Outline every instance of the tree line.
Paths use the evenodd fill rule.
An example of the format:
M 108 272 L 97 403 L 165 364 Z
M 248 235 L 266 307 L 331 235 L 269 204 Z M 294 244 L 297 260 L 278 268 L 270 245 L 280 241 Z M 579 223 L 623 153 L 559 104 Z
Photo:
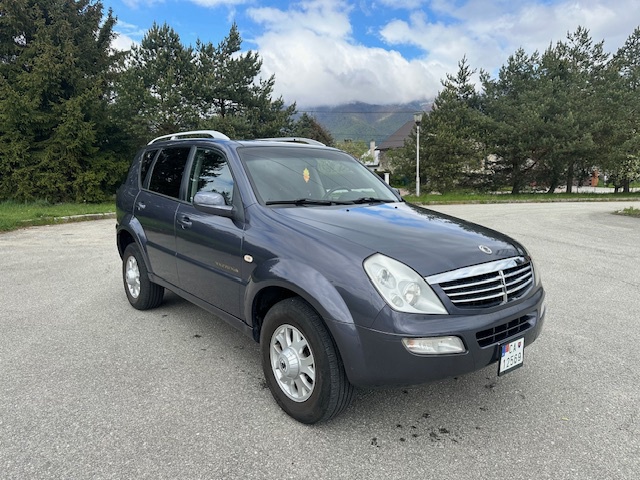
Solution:
M 568 34 L 566 40 L 551 45 L 543 52 L 528 53 L 520 47 L 493 77 L 485 71 L 479 71 L 479 87 L 472 80 L 475 73 L 464 57 L 459 63 L 457 74 L 447 76 L 430 112 L 422 116 L 420 141 L 421 179 L 429 189 L 441 192 L 463 189 L 493 191 L 508 188 L 514 195 L 528 189 L 544 189 L 550 193 L 566 184 L 567 192 L 590 176 L 602 175 L 618 189 L 628 192 L 630 183 L 640 177 L 640 27 L 636 29 L 614 55 L 605 54 L 603 42 L 594 42 L 586 28 L 578 27 L 576 31 Z M 390 163 L 396 177 L 415 178 L 416 138 L 415 131 L 402 150 L 391 154 Z
M 262 61 L 256 51 L 241 52 L 242 40 L 236 24 L 218 44 L 198 40 L 195 46 L 185 46 L 171 26 L 154 24 L 139 44 L 124 52 L 113 50 L 115 16 L 97 0 L 0 0 L 0 200 L 98 201 L 110 198 L 123 178 L 136 150 L 150 139 L 163 134 L 194 129 L 217 129 L 236 139 L 303 135 L 333 146 L 333 136 L 308 114 L 296 117 L 296 105 L 286 105 L 281 97 L 274 97 L 275 77 L 261 78 Z M 594 43 L 586 29 L 582 28 L 542 53 L 517 50 L 494 78 L 481 70 L 479 88 L 473 82 L 474 71 L 463 58 L 456 75 L 447 76 L 430 112 L 423 117 L 420 140 L 421 177 L 428 188 L 442 192 L 462 188 L 489 190 L 510 187 L 515 194 L 533 185 L 551 190 L 565 183 L 570 189 L 575 181 L 597 169 L 606 172 L 616 185 L 628 190 L 630 182 L 640 175 L 640 94 L 640 28 L 636 30 L 614 56 L 604 53 L 603 43 Z M 400 151 L 390 154 L 394 177 L 415 178 L 415 136 Z M 366 150 L 366 143 L 337 144 L 358 157 Z
M 112 49 L 116 19 L 110 9 L 105 15 L 101 1 L 91 0 L 0 0 L 0 200 L 98 201 L 111 197 L 122 180 L 137 149 L 156 136 L 179 131 L 202 129 L 220 130 L 233 138 L 254 138 L 284 136 L 309 136 L 331 144 L 334 139 L 311 116 L 304 115 L 295 121 L 296 105 L 286 105 L 281 97 L 273 98 L 275 77 L 260 78 L 262 62 L 256 51 L 241 52 L 242 40 L 236 24 L 218 45 L 198 40 L 195 47 L 184 45 L 171 26 L 154 24 L 139 44 L 124 53 Z

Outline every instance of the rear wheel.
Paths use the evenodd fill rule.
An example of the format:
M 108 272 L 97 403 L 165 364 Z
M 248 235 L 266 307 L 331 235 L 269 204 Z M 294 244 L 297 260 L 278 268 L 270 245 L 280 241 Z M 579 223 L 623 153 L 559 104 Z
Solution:
M 310 424 L 330 419 L 344 410 L 349 404 L 353 395 L 353 387 L 348 381 L 341 359 L 333 341 L 322 320 L 314 310 L 300 298 L 289 298 L 274 305 L 266 315 L 261 332 L 261 348 L 263 369 L 266 381 L 275 400 L 285 412 L 295 419 L 303 423 Z
M 143 310 L 154 308 L 160 305 L 162 301 L 164 292 L 164 288 L 150 281 L 148 277 L 148 272 L 138 246 L 134 243 L 127 245 L 123 255 L 123 279 L 126 295 L 131 305 L 136 309 Z

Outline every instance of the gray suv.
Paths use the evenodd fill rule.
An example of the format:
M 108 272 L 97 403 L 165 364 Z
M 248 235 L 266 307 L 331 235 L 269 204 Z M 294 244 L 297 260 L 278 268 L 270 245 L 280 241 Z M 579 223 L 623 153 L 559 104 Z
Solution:
M 345 409 L 351 400 L 354 386 L 412 385 L 463 374 L 494 364 L 500 376 L 523 365 L 525 349 L 538 337 L 545 317 L 545 295 L 538 273 L 527 250 L 516 241 L 495 231 L 404 202 L 397 192 L 348 154 L 310 140 L 295 138 L 235 141 L 216 131 L 196 131 L 158 137 L 139 151 L 117 196 L 117 246 L 121 256 L 125 294 L 133 307 L 142 310 L 160 306 L 166 288 L 225 320 L 259 343 L 265 380 L 278 405 L 294 419 L 308 424 L 330 419 Z

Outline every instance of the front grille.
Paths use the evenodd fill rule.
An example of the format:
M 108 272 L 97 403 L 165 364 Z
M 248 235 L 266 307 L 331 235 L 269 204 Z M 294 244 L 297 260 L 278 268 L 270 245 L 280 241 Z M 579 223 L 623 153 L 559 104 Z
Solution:
M 533 270 L 530 262 L 518 256 L 518 258 L 493 262 L 427 278 L 430 284 L 437 283 L 453 304 L 459 308 L 487 308 L 507 303 L 525 295 L 533 284 Z
M 500 342 L 515 335 L 517 335 L 529 329 L 535 319 L 535 314 L 531 314 L 513 320 L 507 323 L 488 329 L 476 333 L 476 338 L 480 347 L 486 347 Z

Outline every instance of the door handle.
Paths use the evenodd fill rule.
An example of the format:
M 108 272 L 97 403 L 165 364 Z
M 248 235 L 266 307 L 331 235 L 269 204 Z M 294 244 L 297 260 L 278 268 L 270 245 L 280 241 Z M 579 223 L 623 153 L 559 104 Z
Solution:
M 178 222 L 184 230 L 185 229 L 189 228 L 192 226 L 192 222 L 188 216 L 186 215 L 182 215 L 178 220 Z
M 137 205 L 138 210 L 142 210 L 146 208 L 146 204 L 143 202 L 138 202 Z

